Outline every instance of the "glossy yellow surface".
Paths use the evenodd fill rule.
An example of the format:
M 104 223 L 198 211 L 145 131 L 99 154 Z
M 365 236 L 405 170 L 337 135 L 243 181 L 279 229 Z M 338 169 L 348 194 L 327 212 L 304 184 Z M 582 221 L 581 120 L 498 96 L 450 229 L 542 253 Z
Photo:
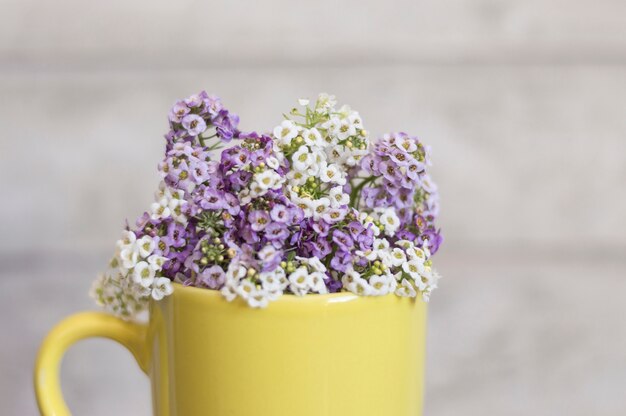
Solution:
M 74 342 L 87 337 L 108 337 L 125 345 L 134 355 L 140 366 L 151 377 L 154 415 L 163 416 L 406 416 L 421 416 L 423 388 L 426 306 L 422 301 L 390 296 L 371 298 L 346 293 L 298 297 L 286 295 L 262 310 L 250 308 L 240 301 L 229 303 L 218 292 L 175 285 L 174 295 L 151 305 L 150 324 L 146 327 L 124 322 L 102 313 L 84 313 L 72 316 L 59 324 L 44 341 L 36 364 L 35 385 L 40 411 L 45 415 L 68 415 L 58 384 L 59 362 L 65 349 Z

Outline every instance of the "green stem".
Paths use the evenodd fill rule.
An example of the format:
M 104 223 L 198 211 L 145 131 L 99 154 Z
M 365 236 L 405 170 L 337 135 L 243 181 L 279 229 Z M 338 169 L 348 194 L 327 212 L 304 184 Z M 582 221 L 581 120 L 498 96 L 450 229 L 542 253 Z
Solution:
M 378 178 L 375 176 L 370 176 L 369 178 L 365 179 L 355 187 L 352 190 L 350 194 L 350 207 L 355 207 L 355 203 L 360 199 L 360 192 L 364 186 L 376 180 Z

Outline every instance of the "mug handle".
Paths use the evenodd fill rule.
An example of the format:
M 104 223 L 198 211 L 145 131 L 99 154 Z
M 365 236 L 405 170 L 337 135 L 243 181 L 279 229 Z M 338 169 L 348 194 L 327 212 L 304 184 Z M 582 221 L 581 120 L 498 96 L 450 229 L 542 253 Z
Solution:
M 42 416 L 65 416 L 70 414 L 62 395 L 59 380 L 59 370 L 61 360 L 65 352 L 71 345 L 80 340 L 92 337 L 102 337 L 111 339 L 123 345 L 132 353 L 141 369 L 147 374 L 149 358 L 146 342 L 147 326 L 124 321 L 111 315 L 98 312 L 83 312 L 68 317 L 55 326 L 49 333 L 41 345 L 35 364 L 34 384 L 38 406 Z

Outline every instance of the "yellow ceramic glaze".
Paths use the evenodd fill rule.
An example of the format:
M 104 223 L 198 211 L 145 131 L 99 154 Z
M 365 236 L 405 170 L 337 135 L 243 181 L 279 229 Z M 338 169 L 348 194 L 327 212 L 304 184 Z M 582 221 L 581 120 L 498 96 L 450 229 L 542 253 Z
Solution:
M 70 414 L 62 398 L 58 378 L 59 364 L 65 350 L 74 342 L 87 337 L 104 337 L 116 340 L 128 348 L 151 379 L 154 415 L 163 416 L 420 416 L 422 407 L 426 314 L 424 301 L 393 296 L 361 297 L 348 293 L 299 296 L 285 295 L 264 309 L 253 309 L 238 300 L 229 304 L 219 292 L 176 285 L 173 295 L 151 305 L 150 323 L 146 326 L 129 323 L 102 313 L 86 312 L 69 317 L 52 330 L 42 345 L 35 367 L 35 388 L 40 411 L 45 416 Z

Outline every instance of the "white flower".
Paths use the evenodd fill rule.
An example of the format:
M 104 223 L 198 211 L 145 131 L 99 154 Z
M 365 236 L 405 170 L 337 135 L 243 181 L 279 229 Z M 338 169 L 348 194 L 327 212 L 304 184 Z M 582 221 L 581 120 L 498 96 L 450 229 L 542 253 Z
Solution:
M 244 299 L 248 299 L 249 295 L 255 291 L 256 287 L 254 283 L 249 280 L 245 279 L 239 282 L 238 286 L 235 287 L 235 290 L 238 295 Z
M 376 238 L 374 239 L 373 248 L 375 250 L 385 250 L 389 248 L 390 244 L 388 240 L 384 238 Z
M 270 291 L 281 291 L 281 282 L 278 275 L 274 272 L 263 272 L 258 275 L 258 278 L 262 285 L 263 289 Z
M 167 257 L 165 257 L 154 254 L 147 258 L 147 260 L 151 267 L 156 271 L 160 271 L 165 262 L 169 260 Z
M 408 279 L 404 279 L 396 289 L 395 294 L 402 297 L 412 297 L 412 298 L 416 296 L 416 292 L 415 289 L 411 283 Z
M 391 252 L 391 265 L 395 267 L 399 267 L 407 261 L 406 255 L 405 255 L 404 251 L 399 248 L 395 247 Z
M 124 231 L 122 234 L 122 239 L 118 240 L 116 244 L 119 249 L 122 250 L 125 248 L 132 247 L 134 243 L 136 240 L 136 235 L 131 231 Z
M 119 256 L 122 266 L 126 269 L 130 269 L 134 267 L 137 263 L 139 259 L 138 253 L 134 247 L 128 247 L 121 250 Z
M 274 170 L 275 170 L 280 166 L 280 162 L 279 161 L 276 157 L 272 156 L 269 156 L 265 161 L 266 165 L 270 168 Z
M 320 113 L 324 113 L 328 112 L 334 108 L 337 103 L 334 95 L 330 95 L 326 93 L 320 93 L 317 100 L 316 107 L 316 112 Z
M 155 243 L 151 237 L 146 235 L 136 241 L 136 246 L 139 254 L 142 258 L 146 258 L 151 255 L 155 247 Z
M 402 269 L 412 277 L 415 281 L 420 280 L 420 274 L 424 272 L 424 264 L 416 260 L 411 260 L 402 264 Z
M 340 140 L 344 140 L 352 136 L 356 136 L 356 129 L 349 119 L 344 119 L 340 121 L 338 126 L 334 130 L 334 132 Z
M 269 189 L 274 189 L 279 188 L 282 184 L 282 178 L 279 174 L 272 170 L 269 169 L 259 173 L 254 174 L 254 181 L 258 184 L 259 188 L 263 189 L 265 191 Z
M 324 280 L 326 276 L 325 274 L 317 271 L 308 275 L 308 283 L 311 290 L 320 294 L 324 294 L 327 293 L 327 289 Z
M 304 266 L 300 266 L 293 272 L 288 277 L 290 284 L 289 289 L 295 294 L 301 296 L 307 293 L 308 287 L 308 269 Z
M 268 298 L 268 293 L 263 289 L 255 287 L 252 291 L 250 291 L 246 299 L 249 306 L 255 308 L 265 308 L 268 304 L 269 299 Z
M 315 271 L 319 271 L 320 272 L 325 273 L 327 270 L 323 263 L 320 260 L 320 259 L 314 256 L 307 259 L 308 265 L 311 268 Z
M 393 236 L 400 225 L 400 221 L 398 217 L 393 208 L 387 208 L 384 212 L 380 217 L 380 221 L 384 226 L 384 230 L 385 234 L 389 236 Z
M 246 276 L 247 269 L 238 262 L 234 261 L 230 263 L 226 272 L 226 277 L 227 281 L 233 283 L 231 284 L 236 284 L 239 280 Z
M 427 248 L 422 249 L 414 246 L 407 249 L 407 253 L 409 258 L 417 261 L 424 262 L 425 262 L 428 257 L 427 252 Z
M 366 258 L 369 261 L 373 261 L 377 259 L 378 255 L 378 251 L 376 250 L 369 250 L 369 249 L 365 251 L 357 250 L 356 249 L 355 254 L 358 256 Z
M 309 198 L 304 198 L 300 197 L 294 193 L 290 197 L 291 201 L 296 205 L 302 209 L 304 213 L 304 217 L 307 218 L 311 217 L 313 215 L 314 201 Z
M 344 286 L 346 286 L 356 280 L 361 278 L 361 275 L 351 267 L 349 267 L 346 271 L 342 277 L 342 282 Z
M 312 147 L 315 146 L 320 147 L 324 147 L 328 144 L 322 137 L 322 136 L 318 129 L 314 128 L 310 128 L 312 129 L 307 129 L 303 130 L 302 135 L 306 144 Z
M 311 205 L 311 207 L 314 219 L 318 219 L 322 217 L 325 212 L 327 211 L 330 206 L 330 201 L 327 197 L 323 197 L 316 200 L 312 200 Z
M 366 280 L 362 278 L 356 278 L 351 282 L 346 285 L 346 289 L 355 294 L 362 296 L 368 296 L 372 294 L 372 288 Z
M 337 186 L 332 188 L 329 192 L 329 197 L 331 202 L 331 206 L 336 207 L 349 204 L 349 195 L 343 192 L 343 188 L 341 186 Z
M 390 291 L 390 279 L 388 275 L 385 274 L 381 275 L 374 275 L 370 277 L 369 281 L 369 285 L 371 288 L 371 295 L 376 296 L 387 295 Z
M 314 147 L 309 150 L 312 156 L 312 162 L 307 169 L 306 172 L 308 175 L 315 176 L 319 175 L 322 165 L 326 163 L 326 153 L 317 147 Z
M 307 170 L 314 162 L 314 156 L 309 151 L 307 146 L 304 145 L 299 147 L 299 149 L 293 154 L 292 159 L 294 169 L 302 172 Z
M 346 209 L 331 208 L 326 210 L 326 211 L 322 216 L 322 217 L 327 223 L 332 224 L 336 223 L 344 219 L 347 213 Z M 331 204 L 332 206 L 332 201 Z
M 358 128 L 362 128 L 363 125 L 362 120 L 358 112 L 356 111 L 350 111 L 349 116 L 348 114 L 348 119 L 352 125 L 353 125 Z
M 151 211 L 150 215 L 151 219 L 155 220 L 169 217 L 171 215 L 171 211 L 169 207 L 169 201 L 165 198 L 161 198 L 160 200 L 151 204 Z
M 291 186 L 298 186 L 302 185 L 306 183 L 307 177 L 303 172 L 292 170 L 291 170 L 287 173 L 286 178 L 288 182 Z
M 164 297 L 169 295 L 173 293 L 173 287 L 170 280 L 165 277 L 160 277 L 155 279 L 151 294 L 153 299 L 160 300 Z
M 227 301 L 232 301 L 237 297 L 237 293 L 234 290 L 230 285 L 224 285 L 220 291 Z
M 133 270 L 132 277 L 134 282 L 145 288 L 150 287 L 155 279 L 155 271 L 148 263 L 144 261 L 139 261 L 135 266 Z
M 323 182 L 327 183 L 331 182 L 336 183 L 339 185 L 345 185 L 346 180 L 343 174 L 339 168 L 336 164 L 327 164 L 323 162 L 320 167 L 320 178 Z
M 291 140 L 297 136 L 299 132 L 298 126 L 294 122 L 290 120 L 284 120 L 280 125 L 274 128 L 273 132 L 274 136 L 279 144 L 289 145 L 291 142 Z
M 183 212 L 183 206 L 187 205 L 187 201 L 175 199 L 171 199 L 169 205 L 171 217 L 176 221 L 186 226 L 188 220 L 186 216 Z

